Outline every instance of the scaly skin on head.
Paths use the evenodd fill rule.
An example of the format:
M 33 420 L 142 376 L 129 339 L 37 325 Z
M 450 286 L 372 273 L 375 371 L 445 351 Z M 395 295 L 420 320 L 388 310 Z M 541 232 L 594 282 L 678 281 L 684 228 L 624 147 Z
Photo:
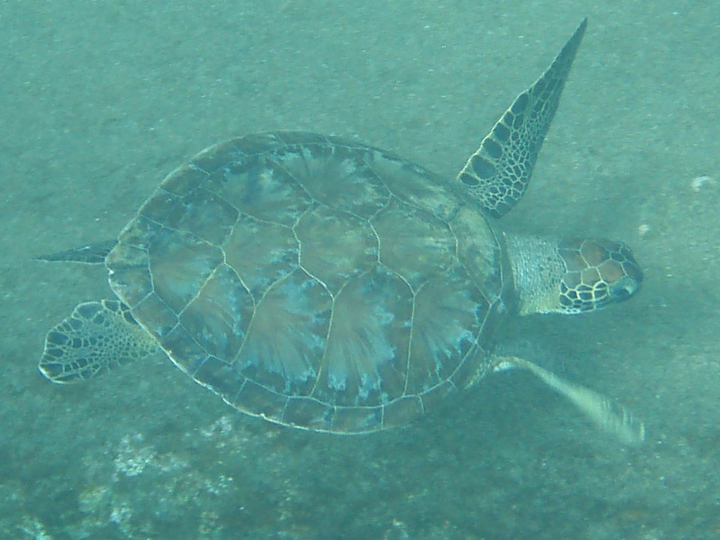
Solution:
M 639 289 L 643 278 L 643 274 L 629 247 L 621 242 L 602 239 L 581 239 L 571 238 L 563 239 L 506 235 L 507 247 L 512 267 L 520 314 L 543 313 L 557 313 L 572 314 L 593 311 L 609 304 L 623 301 L 633 296 Z

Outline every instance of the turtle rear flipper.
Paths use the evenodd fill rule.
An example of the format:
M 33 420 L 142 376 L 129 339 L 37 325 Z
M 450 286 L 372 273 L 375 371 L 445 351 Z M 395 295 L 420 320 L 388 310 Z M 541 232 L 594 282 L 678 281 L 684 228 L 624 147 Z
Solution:
M 137 359 L 145 358 L 158 350 L 158 346 L 151 336 L 134 320 L 127 306 L 118 301 L 105 300 L 98 302 L 89 302 L 78 305 L 69 317 L 49 331 L 46 337 L 44 353 L 39 363 L 39 369 L 44 376 L 56 383 L 67 383 L 90 379 L 101 373 Z

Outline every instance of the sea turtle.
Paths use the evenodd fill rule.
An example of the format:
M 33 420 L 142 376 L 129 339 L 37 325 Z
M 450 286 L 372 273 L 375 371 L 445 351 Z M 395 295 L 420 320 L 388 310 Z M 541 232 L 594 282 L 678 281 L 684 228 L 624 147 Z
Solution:
M 370 432 L 409 423 L 433 408 L 446 395 L 473 385 L 488 373 L 512 367 L 527 369 L 568 397 L 600 424 L 628 442 L 643 439 L 643 428 L 622 407 L 596 393 L 563 380 L 524 359 L 492 355 L 491 334 L 498 322 L 513 314 L 588 312 L 636 294 L 643 275 L 629 248 L 623 243 L 599 239 L 521 237 L 502 233 L 495 222 L 517 203 L 525 191 L 586 26 L 584 20 L 544 74 L 512 103 L 454 179 L 441 176 L 385 150 L 337 137 L 298 132 L 256 133 L 208 147 L 167 176 L 115 240 L 46 256 L 41 259 L 105 264 L 116 299 L 84 303 L 48 334 L 39 369 L 51 381 L 62 383 L 88 379 L 115 366 L 149 356 L 161 348 L 178 368 L 236 409 L 283 425 L 342 434 Z

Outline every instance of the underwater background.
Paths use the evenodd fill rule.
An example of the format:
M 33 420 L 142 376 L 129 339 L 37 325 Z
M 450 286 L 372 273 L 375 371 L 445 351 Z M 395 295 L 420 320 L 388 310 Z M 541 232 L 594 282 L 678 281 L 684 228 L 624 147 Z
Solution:
M 329 539 L 387 540 L 550 539 L 700 540 L 720 538 L 720 166 L 720 4 L 711 2 L 538 0 L 505 2 L 396 0 L 176 1 L 8 0 L 0 2 L 0 111 L 0 359 L 0 539 Z M 166 174 L 204 147 L 247 132 L 298 129 L 350 137 L 394 152 L 452 178 L 511 101 L 543 72 L 585 15 L 590 23 L 526 196 L 500 224 L 514 233 L 616 237 L 629 243 L 646 274 L 642 292 L 629 302 L 585 317 L 535 316 L 512 322 L 498 338 L 569 379 L 617 399 L 646 423 L 646 443 L 628 448 L 596 429 L 569 404 L 527 373 L 509 372 L 488 377 L 417 424 L 375 435 L 342 437 L 282 428 L 234 411 L 159 356 L 78 386 L 53 386 L 36 370 L 46 332 L 81 301 L 111 297 L 103 267 L 40 263 L 35 256 L 115 237 Z

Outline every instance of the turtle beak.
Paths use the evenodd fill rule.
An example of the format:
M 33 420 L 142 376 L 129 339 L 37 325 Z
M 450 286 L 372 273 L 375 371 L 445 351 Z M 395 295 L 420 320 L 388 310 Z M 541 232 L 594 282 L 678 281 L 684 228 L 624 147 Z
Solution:
M 642 271 L 634 260 L 625 263 L 628 274 L 610 286 L 609 291 L 612 301 L 618 302 L 623 301 L 628 299 L 639 291 L 643 279 L 643 275 Z

